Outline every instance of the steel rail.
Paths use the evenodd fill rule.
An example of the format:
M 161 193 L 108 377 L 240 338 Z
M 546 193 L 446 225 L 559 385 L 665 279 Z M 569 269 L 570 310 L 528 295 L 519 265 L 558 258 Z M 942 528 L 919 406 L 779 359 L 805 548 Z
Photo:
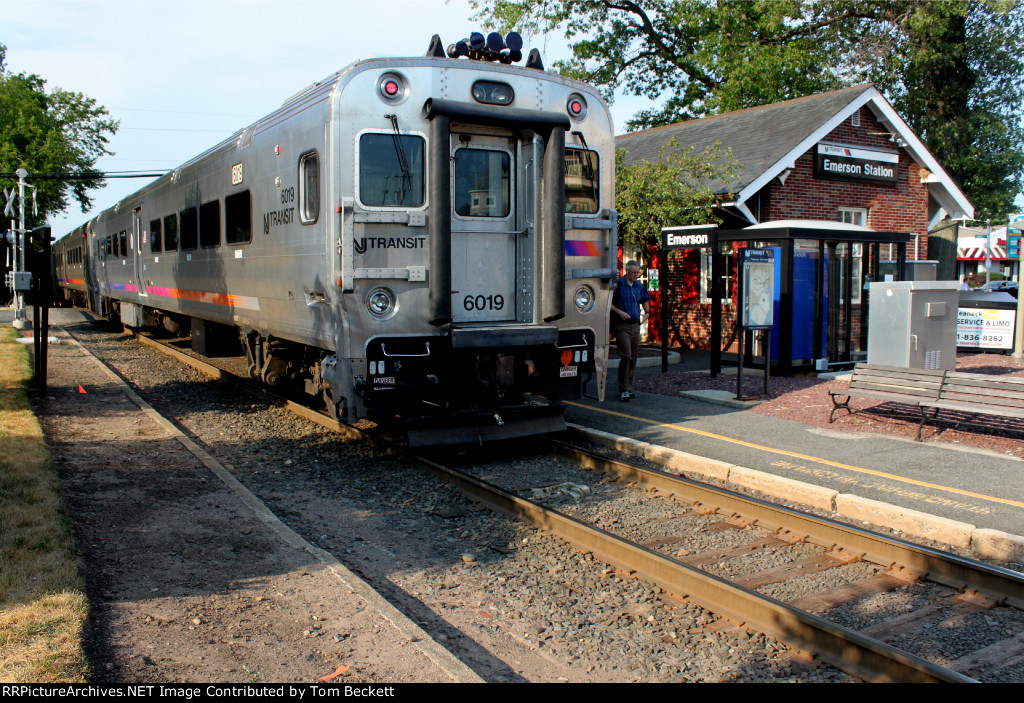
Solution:
M 1024 609 L 1024 574 L 962 557 L 826 518 L 805 513 L 786 507 L 682 477 L 647 468 L 632 462 L 611 457 L 551 438 L 545 438 L 556 451 L 581 464 L 694 502 L 715 506 L 721 513 L 738 516 L 755 525 L 771 531 L 783 529 L 807 536 L 807 541 L 828 549 L 839 547 L 884 568 L 901 567 L 922 578 L 960 590 L 973 590 L 1015 607 Z
M 168 354 L 204 373 L 289 410 L 316 423 L 422 467 L 487 506 L 549 532 L 601 560 L 633 575 L 645 578 L 669 592 L 688 599 L 725 618 L 774 637 L 854 675 L 874 682 L 976 682 L 970 678 L 741 586 L 505 490 L 487 482 L 414 453 L 254 385 L 232 373 L 139 334 L 139 340 Z M 704 502 L 750 513 L 749 503 L 761 503 L 783 513 L 798 524 L 810 526 L 817 518 L 670 475 L 662 474 L 575 448 L 554 440 L 552 446 L 587 466 L 615 473 L 676 494 L 684 483 Z M 775 528 L 764 519 L 758 525 Z

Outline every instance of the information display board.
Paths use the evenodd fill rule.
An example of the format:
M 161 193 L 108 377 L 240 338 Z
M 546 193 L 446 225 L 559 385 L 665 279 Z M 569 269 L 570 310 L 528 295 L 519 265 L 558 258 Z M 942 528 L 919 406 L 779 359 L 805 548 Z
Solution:
M 774 263 L 774 251 L 770 249 L 740 249 L 740 280 L 741 284 L 740 305 L 740 324 L 743 329 L 770 329 L 773 325 L 775 268 Z

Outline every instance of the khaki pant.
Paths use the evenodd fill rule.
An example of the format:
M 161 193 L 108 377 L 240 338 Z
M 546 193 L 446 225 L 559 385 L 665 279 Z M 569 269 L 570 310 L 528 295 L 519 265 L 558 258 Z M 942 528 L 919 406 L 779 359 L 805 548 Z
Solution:
M 618 370 L 618 388 L 620 393 L 632 391 L 633 379 L 640 348 L 640 325 L 638 321 L 625 321 L 619 320 L 613 322 L 612 328 L 616 337 L 616 346 L 620 356 Z

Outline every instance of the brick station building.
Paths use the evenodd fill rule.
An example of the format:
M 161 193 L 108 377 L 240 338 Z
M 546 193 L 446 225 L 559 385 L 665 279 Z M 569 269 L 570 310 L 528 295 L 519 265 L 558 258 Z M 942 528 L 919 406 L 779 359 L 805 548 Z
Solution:
M 622 135 L 616 138 L 617 147 L 626 149 L 625 165 L 658 160 L 662 147 L 671 142 L 701 150 L 718 142 L 730 149 L 740 171 L 732 184 L 710 183 L 719 201 L 715 213 L 721 220 L 718 241 L 706 248 L 670 252 L 666 272 L 656 247 L 643 252 L 627 245 L 622 256 L 641 260 L 648 268 L 649 288 L 667 279 L 670 291 L 669 346 L 708 350 L 712 324 L 711 275 L 713 250 L 723 257 L 722 350 L 726 352 L 736 344 L 733 305 L 736 299 L 736 250 L 741 247 L 776 248 L 776 278 L 781 276 L 772 341 L 772 360 L 784 373 L 826 358 L 831 363 L 861 360 L 866 355 L 867 281 L 905 278 L 904 260 L 928 260 L 928 232 L 944 220 L 973 217 L 972 205 L 915 134 L 873 85 L 864 85 Z M 659 342 L 661 303 L 657 289 L 646 339 Z

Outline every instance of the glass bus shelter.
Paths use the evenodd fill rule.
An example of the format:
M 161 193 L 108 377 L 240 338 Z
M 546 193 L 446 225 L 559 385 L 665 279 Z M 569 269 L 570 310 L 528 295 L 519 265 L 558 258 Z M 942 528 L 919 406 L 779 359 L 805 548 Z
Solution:
M 784 376 L 801 371 L 821 370 L 866 360 L 869 301 L 868 283 L 872 281 L 904 280 L 907 244 L 914 238 L 914 234 L 876 231 L 841 223 L 821 222 L 792 226 L 779 223 L 766 223 L 739 230 L 719 230 L 712 267 L 713 282 L 711 340 L 711 376 L 719 374 L 723 365 L 738 366 L 739 333 L 736 322 L 738 250 L 742 248 L 769 248 L 775 251 L 775 305 L 769 357 L 772 372 Z M 759 336 L 749 332 L 744 344 L 744 368 L 763 368 L 764 351 Z

